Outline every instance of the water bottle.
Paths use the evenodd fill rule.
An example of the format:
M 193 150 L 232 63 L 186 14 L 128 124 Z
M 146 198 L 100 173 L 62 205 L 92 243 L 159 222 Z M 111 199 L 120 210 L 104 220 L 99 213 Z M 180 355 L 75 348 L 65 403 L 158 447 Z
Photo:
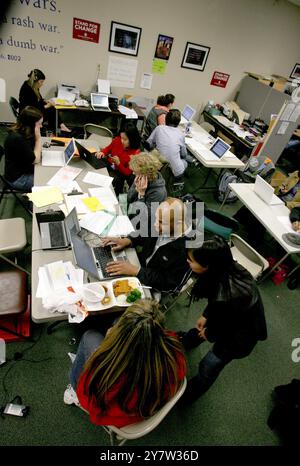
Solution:
M 249 163 L 248 167 L 250 172 L 253 173 L 258 169 L 259 165 L 259 161 L 257 157 L 252 157 L 249 159 Z
M 4 364 L 6 361 L 6 347 L 5 340 L 1 338 L 0 341 L 0 365 Z
M 185 133 L 186 135 L 190 135 L 191 134 L 192 122 L 188 122 L 186 125 L 185 129 Z

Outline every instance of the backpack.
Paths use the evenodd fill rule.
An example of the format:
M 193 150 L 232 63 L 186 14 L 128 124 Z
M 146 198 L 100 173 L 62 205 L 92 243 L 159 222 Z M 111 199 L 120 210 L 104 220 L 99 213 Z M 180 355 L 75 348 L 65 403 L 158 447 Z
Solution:
M 220 176 L 218 181 L 217 196 L 216 195 L 217 199 L 220 203 L 222 203 L 226 197 L 226 199 L 225 203 L 231 203 L 235 202 L 238 198 L 236 194 L 228 187 L 229 183 L 235 183 L 239 181 L 237 176 L 233 174 L 229 171 L 224 171 Z

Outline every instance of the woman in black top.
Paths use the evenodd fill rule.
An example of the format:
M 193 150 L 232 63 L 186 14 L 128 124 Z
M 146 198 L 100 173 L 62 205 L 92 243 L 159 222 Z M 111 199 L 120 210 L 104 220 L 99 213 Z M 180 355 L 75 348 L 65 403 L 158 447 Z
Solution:
M 21 112 L 26 106 L 31 106 L 37 108 L 43 113 L 44 121 L 47 121 L 48 126 L 51 130 L 55 131 L 55 112 L 54 103 L 50 100 L 44 100 L 40 93 L 40 89 L 44 83 L 46 78 L 43 72 L 38 69 L 33 69 L 28 75 L 28 80 L 24 82 L 20 89 L 19 98 L 19 107 Z M 69 132 L 71 131 L 63 124 L 65 123 L 60 123 L 60 127 L 62 131 Z
M 5 157 L 5 177 L 12 187 L 20 191 L 25 192 L 31 191 L 33 184 L 33 180 L 34 164 L 40 162 L 42 144 L 40 130 L 43 120 L 43 116 L 40 110 L 34 107 L 26 106 L 20 113 L 16 123 L 12 128 L 4 143 Z
M 233 259 L 229 246 L 222 238 L 216 236 L 212 239 L 204 242 L 202 246 L 198 249 L 188 251 L 188 262 L 193 272 L 197 274 L 198 278 L 192 290 L 192 299 L 197 300 L 205 297 L 208 301 L 206 308 L 196 324 L 196 328 L 190 330 L 181 336 L 182 342 L 186 349 L 191 349 L 206 341 L 214 343 L 212 348 L 200 362 L 198 375 L 189 380 L 187 389 L 184 395 L 186 401 L 194 401 L 209 389 L 221 371 L 230 361 L 248 356 L 252 351 L 258 340 L 266 340 L 267 332 L 263 306 L 259 292 L 250 273 Z

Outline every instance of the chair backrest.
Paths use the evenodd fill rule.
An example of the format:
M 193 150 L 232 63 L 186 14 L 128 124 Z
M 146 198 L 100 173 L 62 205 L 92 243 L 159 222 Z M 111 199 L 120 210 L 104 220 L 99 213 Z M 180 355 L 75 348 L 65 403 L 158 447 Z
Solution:
M 230 238 L 230 245 L 232 254 L 234 259 L 247 270 L 250 272 L 254 279 L 258 279 L 262 272 L 268 268 L 269 264 L 267 260 L 262 256 L 253 248 L 249 244 L 236 234 L 232 234 Z
M 223 226 L 217 223 L 205 216 L 204 217 L 204 222 L 203 229 L 204 227 L 204 232 L 209 232 L 215 235 L 221 236 L 224 240 L 228 241 L 230 238 L 232 231 L 232 229 L 228 227 Z
M 158 426 L 177 402 L 183 394 L 186 388 L 187 382 L 185 377 L 180 387 L 176 394 L 155 414 L 151 417 L 138 423 L 128 425 L 120 428 L 113 426 L 106 426 L 108 430 L 114 432 L 118 437 L 121 440 L 120 445 L 121 445 L 128 439 L 136 439 L 145 436 Z
M 113 134 L 110 129 L 109 129 L 105 127 L 94 124 L 89 123 L 84 125 L 84 138 L 87 139 L 92 135 L 93 136 L 94 135 L 110 137 L 112 138 L 113 136 Z
M 15 117 L 18 118 L 19 112 L 19 103 L 17 99 L 11 96 L 9 100 L 9 104 L 12 111 Z

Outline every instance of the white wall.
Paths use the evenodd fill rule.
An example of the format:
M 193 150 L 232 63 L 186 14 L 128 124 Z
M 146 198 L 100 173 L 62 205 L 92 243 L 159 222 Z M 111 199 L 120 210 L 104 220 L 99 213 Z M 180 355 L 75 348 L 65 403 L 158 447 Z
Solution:
M 19 89 L 31 69 L 39 67 L 47 76 L 42 92 L 45 98 L 54 95 L 57 82 L 77 83 L 82 92 L 88 94 L 95 84 L 97 75 L 97 64 L 101 64 L 101 77 L 106 78 L 109 55 L 136 59 L 128 56 L 108 52 L 111 20 L 143 28 L 137 60 L 138 64 L 135 89 L 113 88 L 113 92 L 120 96 L 125 93 L 156 98 L 159 94 L 170 92 L 176 95 L 176 105 L 181 109 L 186 102 L 199 110 L 210 99 L 221 102 L 233 97 L 246 70 L 258 73 L 274 73 L 288 77 L 295 64 L 300 62 L 299 48 L 300 38 L 300 8 L 284 0 L 172 0 L 166 3 L 159 0 L 104 0 L 14 0 L 0 28 L 0 78 L 6 79 L 6 96 L 18 97 Z M 169 61 L 164 75 L 154 74 L 151 90 L 140 89 L 142 72 L 150 72 L 157 39 L 159 33 L 175 37 Z M 212 47 L 204 72 L 180 68 L 187 41 Z M 72 39 L 73 17 L 90 20 L 101 24 L 99 44 Z M 214 70 L 230 74 L 230 79 L 225 89 L 209 85 Z M 14 121 L 7 103 L 0 103 L 0 121 Z M 32 49 L 6 45 L 11 36 L 16 41 L 30 42 L 36 46 Z M 32 20 L 34 28 L 12 24 L 12 17 Z M 57 25 L 57 32 L 41 32 L 38 22 Z M 57 53 L 41 52 L 40 44 L 57 47 Z M 18 56 L 20 61 L 7 60 L 7 54 Z

